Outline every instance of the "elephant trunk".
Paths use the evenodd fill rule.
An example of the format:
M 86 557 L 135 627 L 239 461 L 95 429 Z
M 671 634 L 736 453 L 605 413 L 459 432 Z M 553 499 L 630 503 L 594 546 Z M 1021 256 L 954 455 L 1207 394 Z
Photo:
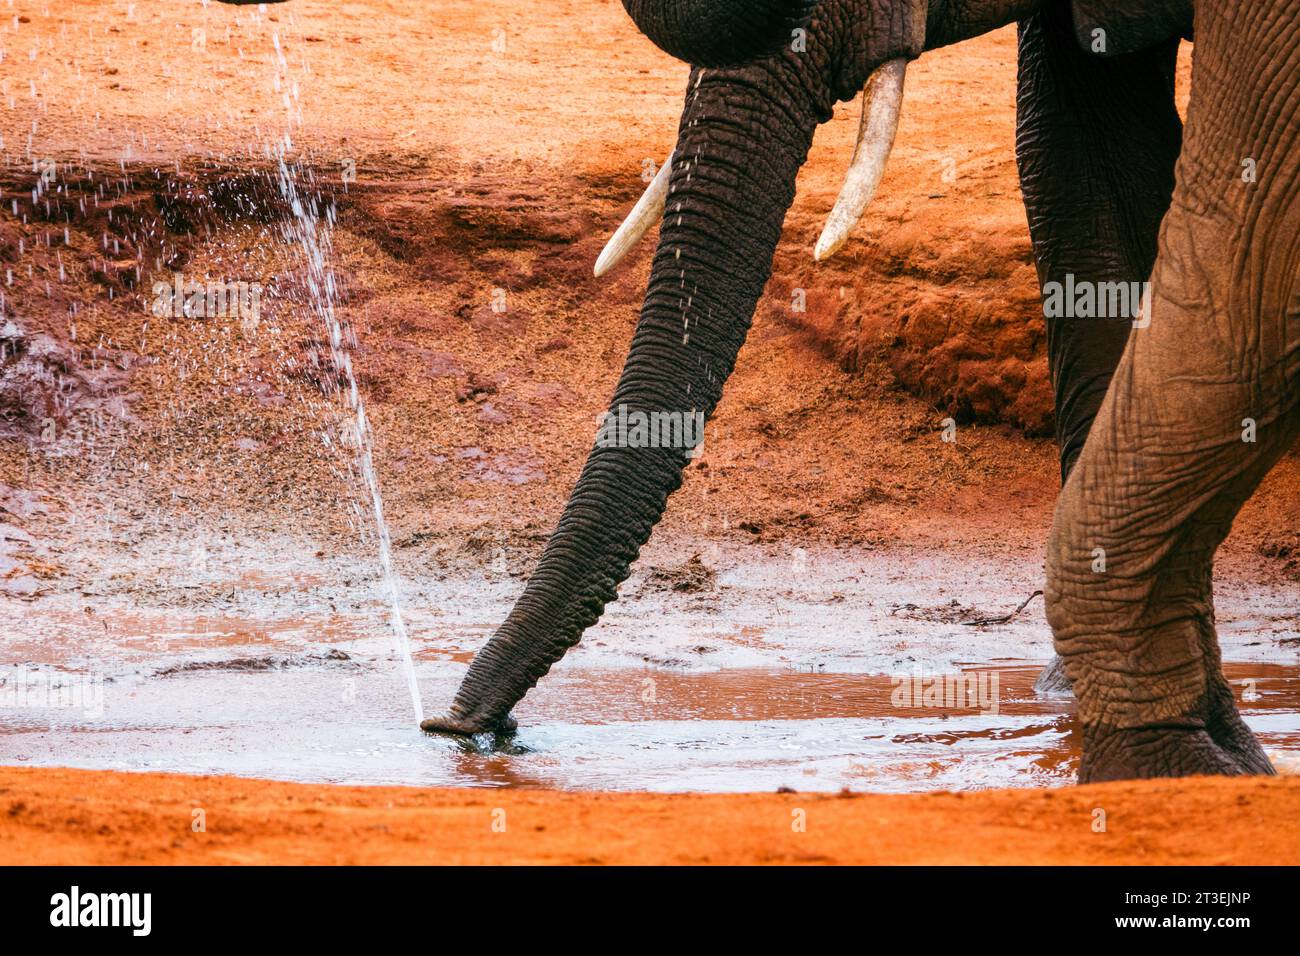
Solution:
M 792 32 L 807 16 L 818 0 L 623 0 L 624 7 L 643 33 L 665 52 L 688 63 L 706 67 L 723 67 L 750 61 L 774 52 L 782 44 L 790 41 Z
M 806 91 L 780 81 L 782 57 L 764 64 L 725 71 L 692 70 L 656 254 L 639 322 L 609 413 L 627 421 L 698 423 L 699 429 L 718 403 L 766 283 L 799 168 L 805 160 L 817 122 L 829 113 L 829 103 L 813 104 Z M 506 621 L 474 658 L 447 716 L 424 722 L 425 730 L 472 733 L 513 728 L 509 711 L 598 618 L 621 584 L 683 477 L 689 442 L 669 442 L 677 447 L 646 447 L 629 432 L 611 442 L 598 438 L 537 568 Z

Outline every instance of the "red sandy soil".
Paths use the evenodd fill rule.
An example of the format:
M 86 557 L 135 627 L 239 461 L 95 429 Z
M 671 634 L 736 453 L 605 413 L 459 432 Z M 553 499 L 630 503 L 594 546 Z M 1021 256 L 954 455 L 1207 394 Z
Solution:
M 1201 778 L 1104 784 L 1055 791 L 1022 790 L 922 795 L 820 795 L 806 794 L 674 795 L 497 790 L 325 787 L 220 777 L 0 768 L 0 864 L 687 864 L 1144 864 L 1148 865 L 1293 864 L 1300 858 L 1300 830 L 1294 826 L 1300 783 L 1296 778 L 1250 779 Z M 1094 832 L 1098 809 L 1104 811 L 1105 832 Z M 196 810 L 202 810 L 203 832 L 194 832 Z M 794 831 L 801 810 L 806 829 Z
M 356 332 L 355 364 L 376 434 L 376 459 L 400 566 L 465 565 L 499 534 L 533 555 L 557 518 L 622 364 L 647 274 L 651 242 L 603 284 L 589 275 L 598 250 L 640 191 L 643 159 L 662 160 L 672 144 L 686 72 L 640 37 L 615 0 L 446 0 L 438 5 L 294 0 L 259 19 L 254 6 L 18 2 L 0 25 L 4 80 L 0 93 L 0 269 L 16 268 L 4 311 L 64 349 L 74 402 L 57 427 L 76 430 L 79 413 L 127 408 L 130 420 L 111 456 L 44 454 L 37 407 L 0 446 L 0 517 L 37 541 L 8 573 L 69 590 L 115 569 L 76 558 L 90 530 L 63 517 L 113 500 L 119 561 L 142 536 L 207 528 L 310 533 L 355 548 L 337 468 L 314 434 L 322 406 L 319 332 L 290 307 L 253 333 L 194 321 L 146 322 L 140 292 L 171 271 L 267 280 L 292 304 L 302 285 L 301 267 L 267 224 L 242 219 L 165 233 L 163 251 L 126 240 L 151 225 L 178 184 L 200 190 L 265 167 L 266 130 L 283 130 L 289 93 L 295 149 L 340 207 L 333 243 L 344 316 Z M 1014 29 L 924 57 L 911 72 L 900 137 L 879 197 L 841 257 L 815 268 L 809 252 L 848 163 L 858 106 L 842 105 L 817 137 L 763 303 L 708 440 L 655 541 L 687 533 L 790 547 L 805 542 L 1041 553 L 1057 484 L 1040 312 L 1014 165 Z M 943 796 L 678 796 L 336 788 L 213 778 L 0 769 L 0 857 L 23 862 L 1291 862 L 1300 857 L 1296 781 L 1189 781 Z M 1300 578 L 1300 462 L 1293 453 L 1267 479 L 1225 549 L 1225 568 L 1266 578 Z M 105 218 L 76 219 L 69 230 L 12 217 L 11 198 L 31 212 L 32 162 L 52 156 L 71 183 L 88 169 L 126 179 L 116 253 L 104 249 Z M 956 445 L 939 443 L 940 421 L 951 413 L 962 423 Z M 790 810 L 808 809 L 808 833 L 790 833 Z M 508 809 L 507 834 L 490 832 L 493 807 Z M 1091 810 L 1108 809 L 1108 833 L 1091 833 Z M 207 810 L 208 833 L 190 832 L 191 808 Z M 808 313 L 790 312 L 792 288 L 807 289 Z M 268 34 L 278 30 L 287 66 L 277 69 Z M 506 290 L 509 312 L 491 311 L 493 289 Z M 338 170 L 353 159 L 358 179 L 344 188 Z M 67 317 L 79 305 L 75 347 Z

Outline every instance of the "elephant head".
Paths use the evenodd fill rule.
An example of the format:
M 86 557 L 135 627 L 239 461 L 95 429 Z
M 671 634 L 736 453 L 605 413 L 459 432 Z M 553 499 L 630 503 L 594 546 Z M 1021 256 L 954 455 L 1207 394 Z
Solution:
M 661 230 L 638 326 L 611 404 L 611 413 L 666 421 L 713 414 L 766 282 L 795 184 L 817 126 L 831 117 L 833 105 L 867 88 L 862 131 L 846 185 L 816 251 L 821 258 L 838 249 L 878 183 L 898 117 L 906 62 L 928 50 L 1014 22 L 1037 4 L 1035 0 L 990 0 L 949 4 L 940 0 L 823 0 L 813 5 L 798 41 L 745 65 L 691 69 L 673 155 L 601 258 L 598 273 L 612 267 L 640 233 L 661 219 Z M 681 442 L 658 448 L 597 441 L 538 565 L 509 616 L 473 661 L 447 715 L 423 722 L 425 730 L 466 734 L 513 729 L 509 711 L 616 598 L 620 585 L 681 481 L 692 450 Z M 655 40 L 672 50 L 696 53 L 688 37 L 670 38 L 668 27 L 687 28 L 686 14 L 655 19 L 654 8 L 706 11 L 707 4 L 627 3 L 641 23 L 655 20 Z M 793 22 L 773 15 L 768 24 Z M 771 13 L 777 4 L 756 5 Z

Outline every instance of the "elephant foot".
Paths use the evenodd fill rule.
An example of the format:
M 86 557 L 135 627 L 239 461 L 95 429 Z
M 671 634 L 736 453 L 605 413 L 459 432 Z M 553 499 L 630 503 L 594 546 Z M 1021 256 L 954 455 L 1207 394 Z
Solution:
M 1079 783 L 1093 783 L 1117 780 L 1206 775 L 1238 776 L 1243 775 L 1271 775 L 1276 772 L 1256 742 L 1253 747 L 1254 753 L 1232 751 L 1219 745 L 1207 731 L 1181 728 L 1135 728 L 1111 731 L 1089 742 L 1090 733 L 1085 729 L 1085 747 L 1079 773 Z
M 1123 728 L 1085 726 L 1083 730 L 1083 756 L 1079 773 L 1079 783 L 1199 775 L 1274 775 L 1276 771 L 1254 735 L 1241 719 L 1226 685 L 1214 689 L 1194 718 L 1149 727 Z
M 473 737 L 485 734 L 492 734 L 496 736 L 509 736 L 517 730 L 518 723 L 509 713 L 503 717 L 491 718 L 474 715 L 459 715 L 454 713 L 421 721 L 420 729 L 428 734 L 445 735 L 461 737 Z
M 1036 695 L 1048 697 L 1068 697 L 1073 696 L 1072 686 L 1065 670 L 1064 660 L 1058 655 L 1045 667 L 1036 680 L 1033 689 Z

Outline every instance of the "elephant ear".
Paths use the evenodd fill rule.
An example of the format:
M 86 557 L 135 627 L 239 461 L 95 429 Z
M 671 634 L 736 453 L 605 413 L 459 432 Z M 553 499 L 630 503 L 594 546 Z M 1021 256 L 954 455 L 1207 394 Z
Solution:
M 1072 12 L 1075 31 L 1082 48 L 1101 56 L 1119 56 L 1149 49 L 1176 37 L 1191 40 L 1193 36 L 1194 0 L 1147 0 L 1141 3 L 1130 0 L 1072 0 Z

